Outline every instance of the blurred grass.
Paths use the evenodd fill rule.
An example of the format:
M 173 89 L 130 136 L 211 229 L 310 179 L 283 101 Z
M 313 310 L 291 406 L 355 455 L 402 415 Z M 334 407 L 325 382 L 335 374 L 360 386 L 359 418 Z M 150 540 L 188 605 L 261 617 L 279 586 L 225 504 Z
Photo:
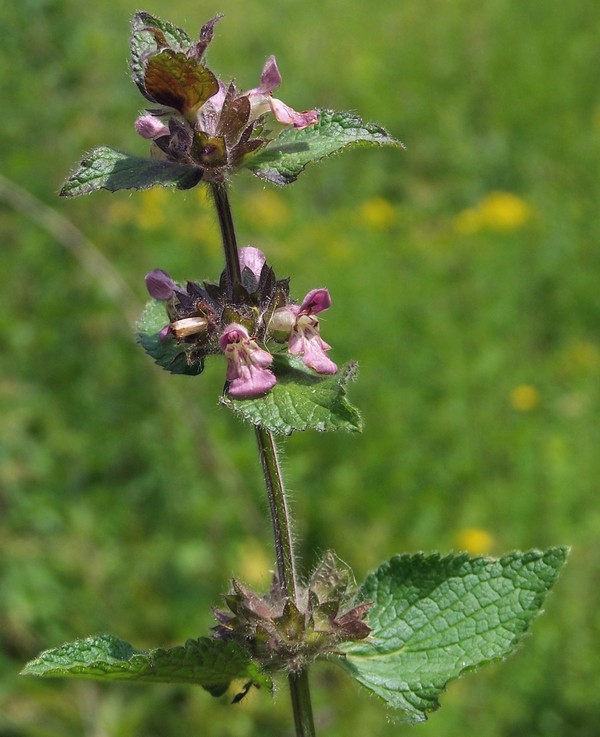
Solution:
M 599 502 L 600 248 L 600 96 L 598 86 L 600 11 L 596 1 L 472 0 L 357 3 L 268 1 L 174 2 L 144 8 L 193 31 L 218 10 L 226 12 L 208 59 L 224 76 L 235 74 L 241 88 L 253 87 L 266 55 L 276 53 L 284 78 L 281 97 L 299 110 L 316 105 L 351 110 L 384 125 L 407 144 L 409 151 L 357 151 L 313 168 L 290 190 L 267 189 L 248 175 L 237 178 L 232 200 L 241 242 L 262 246 L 280 274 L 292 274 L 294 295 L 327 284 L 335 303 L 321 323 L 337 362 L 358 358 L 362 372 L 351 393 L 368 422 L 362 437 L 299 435 L 287 441 L 284 460 L 292 490 L 303 563 L 308 570 L 320 551 L 332 546 L 361 576 L 383 559 L 401 551 L 466 549 L 484 553 L 571 543 L 572 559 L 531 639 L 511 660 L 453 684 L 428 724 L 414 729 L 388 722 L 384 709 L 339 673 L 319 667 L 313 676 L 317 716 L 323 735 L 390 734 L 575 737 L 598 736 L 600 509 Z M 21 681 L 15 674 L 39 649 L 107 629 L 139 646 L 167 645 L 207 632 L 214 606 L 232 574 L 260 586 L 271 563 L 270 535 L 252 435 L 216 405 L 224 368 L 215 360 L 200 379 L 162 376 L 133 343 L 123 308 L 108 293 L 106 277 L 82 264 L 42 227 L 0 202 L 2 327 L 0 331 L 0 737 L 173 735 L 185 731 L 210 737 L 290 734 L 287 695 L 254 694 L 235 708 L 193 689 L 104 687 L 95 684 Z M 0 51 L 1 173 L 71 220 L 110 261 L 142 302 L 144 273 L 159 266 L 179 278 L 217 276 L 221 268 L 217 227 L 200 191 L 102 194 L 69 203 L 56 200 L 59 184 L 83 152 L 100 143 L 144 154 L 131 124 L 143 103 L 126 72 L 128 21 L 137 6 L 123 0 L 85 5 L 75 0 L 10 0 L 0 6 L 3 41 Z

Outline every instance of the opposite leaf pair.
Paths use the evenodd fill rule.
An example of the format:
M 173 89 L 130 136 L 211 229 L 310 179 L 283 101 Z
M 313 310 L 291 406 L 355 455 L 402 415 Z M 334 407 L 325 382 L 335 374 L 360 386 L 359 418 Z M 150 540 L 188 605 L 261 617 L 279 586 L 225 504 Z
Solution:
M 349 146 L 369 144 L 403 146 L 379 126 L 364 122 L 354 114 L 324 110 L 296 111 L 271 95 L 282 81 L 274 56 L 269 57 L 263 69 L 258 87 L 239 94 L 233 82 L 225 85 L 205 64 L 204 55 L 212 39 L 217 16 L 203 26 L 196 42 L 183 29 L 144 12 L 137 12 L 133 18 L 130 44 L 132 77 L 141 92 L 153 106 L 136 120 L 136 129 L 143 138 L 152 140 L 151 159 L 135 156 L 104 146 L 91 150 L 65 182 L 60 194 L 69 198 L 100 190 L 143 189 L 158 185 L 189 189 L 200 182 L 223 183 L 236 171 L 245 168 L 257 176 L 280 185 L 292 183 L 310 162 L 317 161 Z M 269 115 L 279 131 L 268 131 Z
M 332 598 L 328 586 L 319 588 L 313 575 L 313 610 L 324 614 L 324 640 L 317 638 L 312 654 L 323 657 L 339 666 L 411 722 L 425 721 L 428 713 L 440 707 L 438 699 L 448 682 L 465 672 L 510 655 L 540 610 L 546 595 L 558 577 L 568 554 L 567 548 L 557 547 L 545 551 L 513 552 L 500 559 L 472 558 L 465 554 L 444 556 L 419 554 L 395 556 L 367 577 L 349 614 L 338 616 L 336 605 L 328 611 Z M 262 635 L 259 644 L 234 637 L 201 638 L 169 650 L 136 651 L 128 644 L 107 634 L 80 640 L 45 652 L 26 666 L 23 674 L 51 677 L 78 677 L 120 681 L 185 683 L 201 685 L 216 696 L 224 694 L 232 680 L 240 680 L 247 685 L 233 700 L 238 700 L 251 685 L 273 687 L 270 676 L 282 663 L 261 654 L 282 654 L 281 642 L 270 636 L 273 625 L 273 606 L 239 586 L 227 599 L 236 619 L 220 613 L 226 632 L 237 624 L 241 634 Z M 329 637 L 329 655 L 319 647 Z M 361 601 L 370 605 L 361 610 Z

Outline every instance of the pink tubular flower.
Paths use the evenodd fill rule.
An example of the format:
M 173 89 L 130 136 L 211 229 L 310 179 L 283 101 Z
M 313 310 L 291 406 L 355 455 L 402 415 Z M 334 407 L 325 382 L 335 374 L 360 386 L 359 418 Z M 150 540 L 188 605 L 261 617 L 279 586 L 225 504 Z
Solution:
M 230 395 L 235 398 L 249 398 L 259 396 L 271 390 L 276 383 L 276 377 L 267 367 L 272 364 L 273 358 L 269 353 L 259 347 L 255 340 L 250 337 L 248 331 L 241 325 L 233 323 L 226 327 L 220 339 L 220 345 L 227 360 L 227 371 L 226 378 L 230 383 L 228 389 Z
M 278 122 L 284 125 L 292 125 L 299 130 L 319 123 L 317 110 L 298 112 L 272 96 L 273 90 L 280 86 L 282 78 L 277 66 L 275 56 L 270 56 L 264 66 L 261 74 L 259 86 L 245 93 L 251 104 L 251 118 L 255 119 L 269 110 L 273 113 Z
M 337 370 L 337 365 L 327 357 L 326 352 L 332 348 L 320 336 L 319 320 L 314 315 L 329 308 L 331 304 L 330 294 L 327 289 L 315 289 L 308 293 L 300 306 L 291 305 L 281 308 L 274 313 L 269 329 L 277 338 L 277 334 L 289 334 L 288 343 L 288 349 L 291 355 L 299 355 L 306 366 L 321 374 L 335 374 Z
M 154 139 L 161 136 L 169 135 L 170 132 L 168 127 L 158 118 L 150 114 L 139 116 L 135 123 L 135 128 L 139 135 L 146 139 Z
M 239 257 L 240 269 L 243 273 L 244 268 L 248 268 L 253 273 L 257 280 L 259 279 L 266 260 L 264 253 L 257 248 L 250 246 L 239 249 Z

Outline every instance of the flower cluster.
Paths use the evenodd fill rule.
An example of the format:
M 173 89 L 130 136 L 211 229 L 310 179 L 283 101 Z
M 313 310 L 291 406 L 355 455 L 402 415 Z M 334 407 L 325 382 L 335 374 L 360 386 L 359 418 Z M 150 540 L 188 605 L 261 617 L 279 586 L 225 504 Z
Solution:
M 215 627 L 213 636 L 217 639 L 238 641 L 264 668 L 276 670 L 284 667 L 294 671 L 302 669 L 320 656 L 336 652 L 341 642 L 365 640 L 372 630 L 365 620 L 372 603 L 357 600 L 354 580 L 350 570 L 329 551 L 310 577 L 306 586 L 300 589 L 297 603 L 283 596 L 276 577 L 267 595 L 260 595 L 250 590 L 237 580 L 232 581 L 232 592 L 224 597 L 228 610 L 213 610 L 219 624 Z
M 277 380 L 273 370 L 274 353 L 286 352 L 299 358 L 305 366 L 320 374 L 335 374 L 338 366 L 325 354 L 332 348 L 321 338 L 317 314 L 329 308 L 331 300 L 328 290 L 323 288 L 310 291 L 299 306 L 289 300 L 289 280 L 277 280 L 263 253 L 253 246 L 240 249 L 239 255 L 242 283 L 239 296 L 233 302 L 226 272 L 222 274 L 220 284 L 187 282 L 185 287 L 179 285 L 164 271 L 157 269 L 146 275 L 146 286 L 151 297 L 166 303 L 168 322 L 160 332 L 160 341 L 173 341 L 184 355 L 188 365 L 201 364 L 207 355 L 223 353 L 227 362 L 227 392 L 234 398 L 249 398 L 263 395 L 274 387 Z
M 215 25 L 221 16 L 216 16 L 202 27 L 198 41 L 192 42 L 184 31 L 144 13 L 137 13 L 134 19 L 132 41 L 132 72 L 139 89 L 152 106 L 137 119 L 135 126 L 140 136 L 153 141 L 152 155 L 173 163 L 197 167 L 198 177 L 208 181 L 223 181 L 229 171 L 241 165 L 246 157 L 256 152 L 268 143 L 264 126 L 267 113 L 272 113 L 279 123 L 301 129 L 319 123 L 317 110 L 298 112 L 271 95 L 282 81 L 275 57 L 271 56 L 264 65 L 258 86 L 243 93 L 239 92 L 233 82 L 225 85 L 204 63 L 204 55 L 213 35 Z

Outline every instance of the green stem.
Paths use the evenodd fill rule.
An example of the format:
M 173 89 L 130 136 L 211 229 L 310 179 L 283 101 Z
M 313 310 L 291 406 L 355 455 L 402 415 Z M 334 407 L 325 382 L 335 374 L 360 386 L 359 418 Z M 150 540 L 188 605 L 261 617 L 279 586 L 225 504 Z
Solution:
M 279 585 L 283 595 L 292 600 L 298 607 L 299 603 L 296 584 L 295 563 L 291 530 L 291 524 L 277 451 L 273 436 L 270 431 L 257 427 L 256 434 L 273 526 Z M 307 669 L 289 674 L 288 679 L 295 723 L 296 737 L 315 737 L 315 731 Z
M 303 670 L 296 673 L 290 673 L 288 677 L 296 730 L 296 737 L 315 737 L 315 731 L 307 670 Z
M 273 436 L 270 431 L 257 427 L 256 434 L 272 520 L 279 585 L 283 594 L 297 603 L 297 596 L 295 566 L 292 541 L 290 517 L 276 448 Z
M 278 580 L 283 597 L 289 599 L 299 606 L 290 518 L 281 471 L 274 439 L 270 431 L 257 427 L 256 434 L 272 521 L 274 535 Z M 211 188 L 219 220 L 226 263 L 226 271 L 231 287 L 231 298 L 235 301 L 241 294 L 241 273 L 235 231 L 226 187 L 225 183 L 211 183 Z M 307 670 L 302 670 L 296 673 L 291 673 L 288 678 L 295 724 L 296 737 L 315 737 L 315 732 Z
M 226 271 L 230 279 L 232 292 L 230 296 L 235 300 L 239 295 L 241 284 L 241 273 L 235 229 L 233 222 L 226 184 L 222 183 L 211 183 L 211 189 L 218 216 L 221 233 L 226 265 Z

